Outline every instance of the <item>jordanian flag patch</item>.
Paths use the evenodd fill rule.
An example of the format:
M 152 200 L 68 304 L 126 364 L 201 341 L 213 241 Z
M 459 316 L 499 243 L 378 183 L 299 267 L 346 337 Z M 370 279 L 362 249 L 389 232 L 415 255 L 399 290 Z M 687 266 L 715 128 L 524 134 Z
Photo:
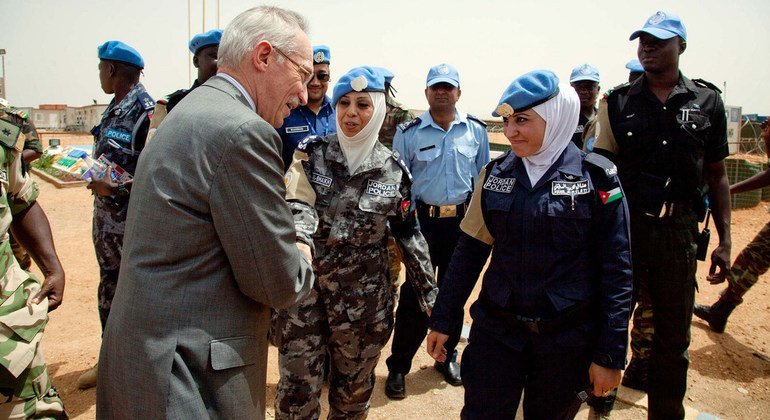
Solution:
M 599 191 L 599 195 L 603 203 L 604 204 L 608 204 L 619 199 L 623 197 L 623 194 L 619 186 L 607 192 L 603 191 Z

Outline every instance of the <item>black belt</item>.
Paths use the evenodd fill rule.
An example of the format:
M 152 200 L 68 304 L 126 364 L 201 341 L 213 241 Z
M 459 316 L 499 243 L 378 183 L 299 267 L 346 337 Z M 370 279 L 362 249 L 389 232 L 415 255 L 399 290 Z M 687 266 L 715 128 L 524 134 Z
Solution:
M 463 217 L 467 209 L 467 204 L 463 203 L 456 205 L 435 206 L 418 201 L 417 206 L 418 216 L 436 218 Z
M 679 217 L 693 212 L 693 206 L 689 201 L 679 202 L 673 202 L 667 201 L 661 206 L 659 214 L 653 214 L 648 212 L 638 211 L 641 215 L 655 219 L 666 219 Z
M 549 319 L 531 318 L 525 317 L 511 313 L 498 306 L 482 293 L 479 299 L 483 308 L 495 317 L 502 320 L 511 330 L 518 331 L 528 332 L 536 334 L 551 334 L 566 331 L 582 324 L 588 320 L 591 313 L 589 303 L 581 303 L 559 313 L 555 318 Z

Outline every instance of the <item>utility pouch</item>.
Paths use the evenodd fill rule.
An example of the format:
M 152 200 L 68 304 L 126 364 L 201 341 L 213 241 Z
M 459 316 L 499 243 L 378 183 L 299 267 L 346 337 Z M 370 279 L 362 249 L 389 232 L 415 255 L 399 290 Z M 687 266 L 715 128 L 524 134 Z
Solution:
M 697 249 L 696 254 L 696 259 L 701 261 L 705 261 L 708 247 L 710 240 L 710 231 L 708 227 L 711 212 L 707 208 L 706 215 L 706 220 L 705 225 L 703 229 L 698 236 L 696 240 Z

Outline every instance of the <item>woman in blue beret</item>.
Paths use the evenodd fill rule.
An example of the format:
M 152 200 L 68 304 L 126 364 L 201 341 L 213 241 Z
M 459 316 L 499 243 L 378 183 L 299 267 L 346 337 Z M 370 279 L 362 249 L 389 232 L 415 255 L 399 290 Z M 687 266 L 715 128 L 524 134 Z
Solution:
M 493 115 L 503 117 L 504 131 L 513 149 L 490 162 L 481 173 L 469 209 L 461 225 L 462 233 L 431 316 L 427 350 L 438 362 L 445 359 L 443 344 L 454 322 L 452 315 L 463 308 L 491 252 L 478 300 L 470 307 L 473 323 L 469 342 L 462 359 L 465 405 L 461 414 L 464 419 L 513 419 L 524 392 L 524 418 L 572 419 L 589 395 L 608 395 L 619 383 L 626 356 L 627 329 L 632 285 L 627 208 L 613 163 L 598 155 L 582 153 L 570 140 L 578 121 L 580 103 L 576 92 L 568 85 L 561 85 L 553 72 L 539 69 L 516 78 L 504 92 Z
M 276 418 L 316 419 L 320 416 L 320 399 L 324 359 L 329 356 L 329 418 L 357 419 L 366 417 L 375 380 L 374 370 L 382 348 L 389 339 L 393 327 L 396 287 L 389 279 L 387 243 L 389 232 L 395 237 L 403 254 L 403 261 L 419 293 L 423 310 L 429 313 L 437 293 L 427 245 L 419 229 L 410 195 L 410 175 L 396 155 L 378 141 L 378 134 L 386 113 L 385 81 L 393 75 L 383 68 L 357 67 L 342 76 L 334 88 L 332 102 L 336 107 L 337 133 L 324 137 L 308 137 L 297 146 L 291 166 L 286 174 L 287 200 L 294 214 L 298 240 L 314 248 L 313 264 L 316 280 L 312 294 L 294 308 L 274 312 L 272 336 L 279 350 L 280 377 L 275 402 Z

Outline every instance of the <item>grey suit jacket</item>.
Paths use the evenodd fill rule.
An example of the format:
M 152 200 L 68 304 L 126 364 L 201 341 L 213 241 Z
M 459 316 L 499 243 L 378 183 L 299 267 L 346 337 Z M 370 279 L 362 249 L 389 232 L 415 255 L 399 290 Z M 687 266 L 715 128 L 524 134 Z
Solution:
M 274 129 L 253 111 L 237 88 L 221 77 L 214 77 L 186 97 L 163 122 L 139 160 L 129 206 L 120 276 L 100 352 L 97 397 L 97 418 L 264 418 L 265 402 L 266 356 L 269 307 L 287 307 L 299 301 L 313 286 L 312 268 L 295 247 L 296 236 L 291 213 L 285 201 L 280 138 Z

